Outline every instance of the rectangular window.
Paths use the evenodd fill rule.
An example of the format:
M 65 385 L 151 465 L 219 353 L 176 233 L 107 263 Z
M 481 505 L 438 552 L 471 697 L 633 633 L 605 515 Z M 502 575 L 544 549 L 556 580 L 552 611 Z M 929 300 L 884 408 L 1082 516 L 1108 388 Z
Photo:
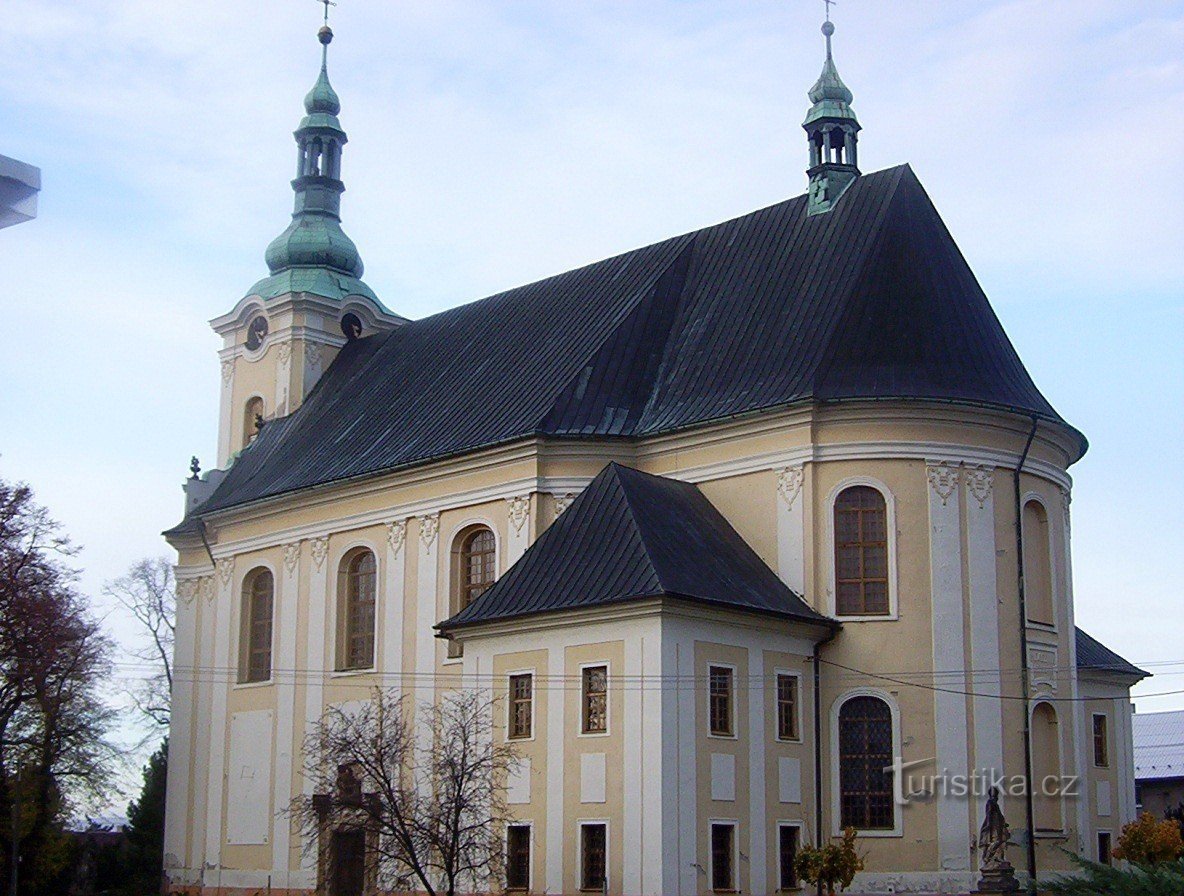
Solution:
M 795 866 L 800 839 L 800 829 L 794 825 L 783 824 L 779 826 L 778 833 L 779 869 L 779 888 L 783 890 L 796 889 L 799 885 Z
M 1093 739 L 1094 765 L 1098 767 L 1108 767 L 1108 720 L 1106 714 L 1096 714 L 1092 715 L 1093 723 Z
M 734 733 L 732 716 L 733 690 L 733 671 L 730 667 L 716 666 L 709 666 L 709 721 L 711 735 L 730 736 Z
M 789 674 L 778 673 L 776 677 L 777 725 L 777 737 L 781 740 L 799 740 L 798 715 L 798 707 L 799 695 L 798 688 L 799 680 L 797 676 Z
M 735 891 L 734 860 L 735 825 L 731 823 L 711 823 L 711 882 L 713 891 Z
M 529 825 L 510 825 L 507 830 L 506 888 L 511 890 L 528 889 L 530 885 L 530 841 L 531 829 Z
M 580 839 L 581 857 L 581 870 L 580 887 L 584 890 L 603 890 L 606 882 L 606 868 L 607 826 L 603 823 L 586 823 L 581 825 Z
M 513 739 L 530 738 L 532 734 L 533 686 L 533 675 L 530 673 L 514 674 L 509 677 L 509 694 L 510 698 L 509 713 L 509 737 Z
M 1098 844 L 1097 861 L 1101 864 L 1108 865 L 1112 864 L 1111 847 L 1111 834 L 1108 832 L 1098 832 L 1097 837 Z
M 582 675 L 582 733 L 607 733 L 607 666 L 584 667 Z

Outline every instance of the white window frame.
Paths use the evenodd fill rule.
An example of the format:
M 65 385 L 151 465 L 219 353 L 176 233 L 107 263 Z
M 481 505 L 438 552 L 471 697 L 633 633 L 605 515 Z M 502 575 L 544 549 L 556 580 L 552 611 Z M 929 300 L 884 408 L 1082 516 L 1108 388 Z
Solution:
M 797 886 L 787 888 L 781 886 L 780 870 L 781 866 L 780 841 L 782 828 L 794 828 L 798 831 L 797 843 L 799 853 L 806 845 L 804 837 L 805 831 L 804 821 L 798 820 L 777 820 L 775 824 L 776 836 L 775 852 L 776 862 L 776 877 L 777 885 L 773 888 L 779 892 L 796 892 L 803 889 L 802 882 L 799 878 Z
M 359 539 L 351 541 L 334 552 L 331 558 L 326 558 L 326 563 L 333 559 L 333 565 L 328 568 L 329 585 L 332 589 L 332 631 L 333 637 L 332 666 L 329 673 L 331 678 L 339 678 L 370 674 L 377 672 L 380 626 L 382 615 L 384 568 L 384 553 L 371 541 Z M 365 549 L 373 554 L 375 562 L 375 604 L 374 641 L 370 666 L 362 668 L 339 668 L 342 653 L 347 649 L 345 644 L 346 634 L 345 630 L 346 596 L 341 586 L 342 564 L 345 558 L 359 549 Z
M 507 823 L 505 840 L 507 860 L 509 856 L 509 829 L 513 827 L 525 827 L 528 831 L 527 885 L 524 889 L 526 893 L 534 890 L 534 877 L 535 865 L 534 860 L 535 843 L 533 822 L 529 820 L 516 820 Z M 523 888 L 510 888 L 507 881 L 506 890 L 510 892 L 522 892 Z
M 238 632 L 238 669 L 232 689 L 241 690 L 271 686 L 276 683 L 276 626 L 279 597 L 279 579 L 274 568 L 270 562 L 261 560 L 253 563 L 241 577 L 237 577 L 237 600 L 233 609 L 234 617 L 234 630 Z M 240 680 L 245 671 L 244 662 L 247 634 L 245 627 L 247 623 L 244 612 L 247 601 L 244 593 L 247 580 L 260 569 L 267 569 L 272 575 L 272 588 L 271 655 L 268 678 L 257 681 Z
M 602 892 L 600 888 L 588 888 L 583 886 L 583 828 L 590 825 L 601 825 L 605 828 L 604 849 L 604 890 L 607 891 L 611 886 L 611 826 L 608 818 L 587 818 L 577 820 L 578 833 L 576 848 L 577 858 L 575 871 L 576 875 L 576 889 L 581 892 Z
M 803 677 L 801 672 L 783 668 L 774 668 L 774 677 L 773 710 L 772 728 L 775 742 L 785 744 L 799 744 L 803 742 Z M 788 676 L 797 679 L 797 701 L 795 709 L 797 719 L 796 727 L 798 735 L 794 738 L 782 738 L 779 734 L 779 707 L 778 680 L 779 676 Z
M 898 549 L 895 498 L 893 492 L 881 480 L 864 475 L 845 478 L 834 486 L 828 496 L 827 503 L 828 589 L 826 599 L 828 613 L 834 618 L 852 622 L 887 622 L 899 619 L 899 611 L 897 553 Z M 869 486 L 879 492 L 885 501 L 887 538 L 888 588 L 889 612 L 884 615 L 840 615 L 837 611 L 837 589 L 835 507 L 839 495 L 849 487 Z
M 707 880 L 706 885 L 709 892 L 716 893 L 740 892 L 740 837 L 739 820 L 735 818 L 722 818 L 714 817 L 707 820 Z M 714 888 L 714 852 L 712 836 L 713 828 L 717 825 L 726 825 L 732 827 L 732 887 L 721 890 Z
M 579 692 L 578 719 L 578 726 L 577 737 L 586 738 L 598 738 L 610 736 L 612 729 L 611 672 L 611 663 L 605 660 L 583 663 L 579 665 L 580 686 Z M 585 715 L 584 711 L 586 694 L 584 687 L 584 670 L 590 668 L 598 668 L 602 666 L 605 670 L 606 683 L 605 692 L 605 730 L 588 732 L 584 730 Z
M 506 721 L 504 739 L 509 742 L 520 743 L 534 741 L 536 732 L 535 715 L 537 709 L 535 680 L 537 676 L 534 668 L 510 671 L 506 673 Z M 528 674 L 531 678 L 531 690 L 530 707 L 531 718 L 530 735 L 523 737 L 511 737 L 511 729 L 513 714 L 513 702 L 512 677 Z
M 739 740 L 739 720 L 740 716 L 738 696 L 738 673 L 737 666 L 732 663 L 707 660 L 706 666 L 705 713 L 704 719 L 707 738 L 734 741 Z M 711 729 L 711 672 L 713 668 L 727 669 L 731 671 L 730 722 L 731 734 L 716 734 Z
M 842 706 L 851 699 L 863 696 L 878 698 L 889 706 L 892 726 L 892 756 L 902 758 L 901 714 L 896 698 L 888 691 L 876 688 L 862 687 L 843 692 L 831 705 L 830 720 L 830 763 L 832 831 L 834 836 L 842 836 L 841 815 L 841 776 L 839 746 L 839 719 Z M 865 838 L 899 838 L 904 836 L 901 807 L 894 797 L 893 804 L 893 827 L 889 829 L 858 829 L 859 836 Z M 900 787 L 900 782 L 894 782 L 894 790 Z

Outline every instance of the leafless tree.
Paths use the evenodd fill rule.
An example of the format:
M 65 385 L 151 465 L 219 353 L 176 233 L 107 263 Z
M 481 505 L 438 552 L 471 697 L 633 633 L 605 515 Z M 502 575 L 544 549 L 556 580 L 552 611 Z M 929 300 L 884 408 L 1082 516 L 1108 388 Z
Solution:
M 172 682 L 171 664 L 175 634 L 176 598 L 172 565 L 164 558 L 145 558 L 133 565 L 125 575 L 107 584 L 103 592 L 124 607 L 140 626 L 143 640 L 139 646 L 131 648 L 127 652 L 154 670 L 142 679 L 131 695 L 136 707 L 152 726 L 167 728 L 169 723 Z
M 333 834 L 339 831 L 364 831 L 366 875 L 371 885 L 389 889 L 417 888 L 432 896 L 476 891 L 501 879 L 505 856 L 504 831 L 509 818 L 505 797 L 505 780 L 518 755 L 511 744 L 496 741 L 492 728 L 494 700 L 486 692 L 463 690 L 443 696 L 437 704 L 414 706 L 408 697 L 376 689 L 370 701 L 330 707 L 306 739 L 303 766 L 314 793 L 294 799 L 290 812 L 296 818 L 310 848 L 316 843 L 323 875 L 334 873 Z

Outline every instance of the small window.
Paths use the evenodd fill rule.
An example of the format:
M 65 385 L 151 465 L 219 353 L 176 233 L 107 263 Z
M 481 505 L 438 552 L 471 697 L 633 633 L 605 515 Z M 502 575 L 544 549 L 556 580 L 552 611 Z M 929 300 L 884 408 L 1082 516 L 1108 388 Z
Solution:
M 507 827 L 506 888 L 510 890 L 524 890 L 530 887 L 530 845 L 531 829 L 529 825 L 516 824 Z
M 730 736 L 734 735 L 733 716 L 733 685 L 734 673 L 731 668 L 720 666 L 709 666 L 709 730 L 712 735 L 723 736 Z
M 1111 836 L 1110 832 L 1098 832 L 1097 837 L 1097 862 L 1104 865 L 1112 865 L 1111 844 Z
M 836 499 L 834 510 L 836 613 L 841 616 L 876 616 L 889 615 L 888 550 L 887 510 L 884 497 L 877 489 L 867 486 L 853 486 L 842 491 Z
M 530 673 L 514 674 L 509 677 L 509 738 L 514 739 L 530 738 L 532 734 L 533 714 L 533 675 Z
M 798 888 L 799 884 L 795 865 L 800 842 L 800 829 L 795 825 L 783 824 L 778 827 L 778 845 L 779 889 L 789 890 Z
M 893 736 L 891 711 L 887 703 L 873 696 L 856 696 L 843 703 L 839 715 L 839 761 L 841 826 L 863 830 L 892 829 L 895 823 L 892 774 L 887 770 L 893 763 Z
M 249 399 L 244 408 L 242 446 L 245 447 L 253 442 L 261 430 L 264 422 L 265 414 L 265 406 L 262 398 L 257 396 Z
M 374 659 L 376 584 L 376 561 L 373 552 L 362 549 L 351 554 L 342 562 L 340 587 L 342 622 L 342 638 L 339 668 L 343 670 L 369 669 L 373 666 Z
M 496 540 L 492 531 L 484 526 L 476 526 L 462 531 L 455 540 L 452 553 L 452 564 L 451 611 L 454 615 L 467 607 L 494 583 L 496 576 Z M 454 640 L 448 640 L 448 657 L 457 658 L 463 656 L 463 644 Z
M 780 740 L 796 741 L 800 737 L 798 724 L 799 716 L 799 678 L 795 675 L 778 673 L 776 677 L 777 725 L 777 735 Z
M 604 890 L 606 881 L 607 859 L 607 826 L 603 823 L 583 823 L 581 827 L 580 835 L 581 863 L 580 888 L 584 890 Z
M 1104 768 L 1109 767 L 1108 752 L 1108 720 L 1106 714 L 1094 714 L 1092 718 L 1093 722 L 1093 740 L 1094 766 Z
M 734 861 L 735 839 L 735 825 L 731 823 L 722 823 L 712 822 L 711 827 L 711 884 L 714 891 L 731 891 L 736 890 Z
M 271 676 L 272 629 L 273 607 L 273 576 L 268 569 L 259 569 L 249 575 L 244 582 L 242 613 L 242 645 L 239 682 L 260 682 L 269 680 Z
M 1024 505 L 1022 521 L 1025 603 L 1028 620 L 1052 626 L 1055 622 L 1048 517 L 1043 505 L 1033 500 Z
M 607 733 L 607 666 L 593 666 L 583 668 L 582 679 L 582 733 Z

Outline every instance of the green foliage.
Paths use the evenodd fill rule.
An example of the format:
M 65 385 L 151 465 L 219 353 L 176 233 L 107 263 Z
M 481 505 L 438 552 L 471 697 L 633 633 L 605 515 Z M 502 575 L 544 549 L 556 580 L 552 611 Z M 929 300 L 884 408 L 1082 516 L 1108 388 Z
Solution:
M 1043 883 L 1042 887 L 1055 896 L 1180 896 L 1184 891 L 1184 859 L 1152 865 L 1134 866 L 1122 868 L 1099 864 L 1073 855 L 1071 857 L 1081 872 L 1080 876 L 1069 877 L 1065 876 Z
M 150 758 L 143 770 L 143 785 L 139 798 L 128 806 L 128 824 L 126 828 L 128 843 L 127 884 L 123 889 L 130 894 L 155 893 L 159 889 L 163 867 L 164 823 L 167 773 L 167 752 L 168 742 L 166 738 Z
M 855 847 L 856 832 L 854 828 L 847 827 L 840 843 L 828 843 L 821 847 L 806 846 L 799 851 L 795 865 L 799 877 L 811 885 L 821 884 L 825 886 L 827 893 L 833 896 L 836 884 L 843 890 L 850 886 L 855 874 L 863 869 L 864 864 Z

